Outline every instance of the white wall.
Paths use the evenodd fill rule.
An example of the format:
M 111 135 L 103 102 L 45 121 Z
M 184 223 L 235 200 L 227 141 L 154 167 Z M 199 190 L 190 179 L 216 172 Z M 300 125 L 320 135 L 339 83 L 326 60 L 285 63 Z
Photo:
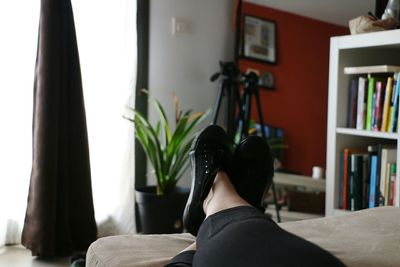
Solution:
M 150 5 L 150 30 L 149 89 L 154 97 L 158 98 L 165 107 L 169 120 L 173 122 L 174 110 L 172 96 L 172 92 L 176 93 L 180 101 L 182 110 L 191 109 L 195 111 L 204 111 L 214 106 L 217 90 L 217 84 L 209 82 L 210 76 L 219 69 L 219 61 L 232 61 L 234 57 L 234 33 L 231 26 L 234 0 L 151 0 Z M 173 35 L 171 33 L 173 16 L 190 21 L 190 33 Z M 186 186 L 190 185 L 190 175 L 183 175 L 180 184 Z M 157 115 L 153 107 L 149 105 L 149 116 L 153 121 Z M 150 178 L 149 182 L 154 184 L 154 179 Z

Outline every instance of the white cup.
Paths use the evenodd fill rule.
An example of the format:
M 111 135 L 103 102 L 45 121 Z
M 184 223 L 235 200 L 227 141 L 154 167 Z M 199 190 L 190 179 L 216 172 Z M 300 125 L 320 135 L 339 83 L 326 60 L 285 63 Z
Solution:
M 314 166 L 312 169 L 312 178 L 315 179 L 323 179 L 325 177 L 324 172 L 324 168 L 318 166 Z

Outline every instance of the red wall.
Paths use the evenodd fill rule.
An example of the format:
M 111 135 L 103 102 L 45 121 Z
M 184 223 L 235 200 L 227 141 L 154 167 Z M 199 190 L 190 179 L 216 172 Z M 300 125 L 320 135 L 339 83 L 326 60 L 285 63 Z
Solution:
M 329 54 L 330 37 L 348 34 L 347 28 L 273 9 L 248 3 L 243 3 L 243 14 L 252 15 L 275 21 L 277 29 L 277 65 L 259 63 L 243 59 L 238 62 L 242 72 L 251 67 L 257 69 L 262 73 L 267 71 L 272 73 L 275 79 L 275 88 L 271 91 L 261 90 L 261 99 L 264 118 L 267 124 L 283 128 L 289 148 L 285 151 L 284 168 L 307 175 L 311 175 L 312 166 L 326 166 L 326 141 L 327 119 L 328 86 Z M 253 107 L 252 117 L 257 120 L 257 116 Z

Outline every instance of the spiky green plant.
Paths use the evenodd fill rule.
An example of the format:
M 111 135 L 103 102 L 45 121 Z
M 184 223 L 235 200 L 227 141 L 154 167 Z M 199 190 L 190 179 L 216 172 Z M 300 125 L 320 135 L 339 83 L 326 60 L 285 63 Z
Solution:
M 188 158 L 191 145 L 194 138 L 193 130 L 207 117 L 210 111 L 204 113 L 200 112 L 192 114 L 192 109 L 184 112 L 179 110 L 179 105 L 176 97 L 174 94 L 175 114 L 175 129 L 172 131 L 164 109 L 157 99 L 153 99 L 154 106 L 158 113 L 159 119 L 154 126 L 139 112 L 131 108 L 126 108 L 133 113 L 133 116 L 124 115 L 124 118 L 134 123 L 135 127 L 135 136 L 143 148 L 154 169 L 157 181 L 157 194 L 162 195 L 167 194 L 173 190 L 177 183 L 189 166 Z M 144 92 L 150 97 L 147 91 Z

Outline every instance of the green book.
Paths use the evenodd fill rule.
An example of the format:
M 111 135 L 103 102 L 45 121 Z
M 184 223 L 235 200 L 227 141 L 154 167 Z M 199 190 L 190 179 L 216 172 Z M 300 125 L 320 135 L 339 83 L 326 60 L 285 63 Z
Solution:
M 366 130 L 370 130 L 372 129 L 371 125 L 372 117 L 373 101 L 373 97 L 375 90 L 375 78 L 370 76 L 368 78 L 368 90 L 367 107 L 366 126 Z

